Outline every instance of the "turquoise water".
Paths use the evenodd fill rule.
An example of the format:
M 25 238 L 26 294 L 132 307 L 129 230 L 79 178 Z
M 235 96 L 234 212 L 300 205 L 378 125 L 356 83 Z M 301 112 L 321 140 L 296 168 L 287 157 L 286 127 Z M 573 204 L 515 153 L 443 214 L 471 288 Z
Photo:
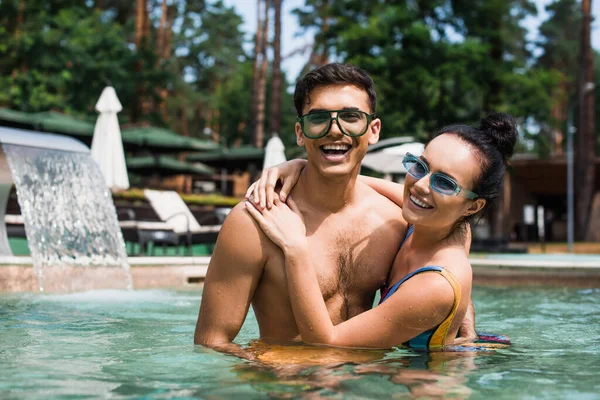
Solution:
M 0 399 L 145 398 L 149 399 L 188 398 L 287 398 L 291 397 L 372 398 L 415 398 L 526 399 L 600 399 L 600 289 L 525 289 L 475 288 L 474 295 L 479 330 L 509 334 L 514 342 L 512 347 L 491 353 L 426 355 L 406 350 L 398 350 L 383 354 L 357 351 L 349 352 L 314 349 L 311 360 L 336 360 L 326 365 L 280 365 L 276 367 L 242 360 L 193 345 L 192 339 L 201 293 L 197 291 L 103 291 L 63 295 L 20 294 L 16 295 L 0 295 Z M 245 345 L 257 336 L 257 325 L 251 314 L 236 341 Z M 344 359 L 364 359 L 355 363 L 343 363 Z M 299 354 L 313 349 L 289 349 Z

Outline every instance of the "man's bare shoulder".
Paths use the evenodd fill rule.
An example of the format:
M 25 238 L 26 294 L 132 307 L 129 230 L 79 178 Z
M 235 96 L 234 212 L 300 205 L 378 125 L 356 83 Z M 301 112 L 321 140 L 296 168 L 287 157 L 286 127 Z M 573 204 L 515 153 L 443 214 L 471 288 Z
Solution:
M 357 186 L 360 204 L 358 205 L 362 208 L 370 209 L 387 218 L 404 221 L 402 214 L 402 208 L 389 199 L 376 191 L 367 185 L 359 182 Z
M 236 258 L 245 260 L 249 262 L 264 263 L 269 249 L 273 246 L 272 242 L 265 236 L 260 227 L 247 211 L 243 201 L 233 208 L 225 220 L 219 234 L 213 255 L 216 260 L 225 259 Z

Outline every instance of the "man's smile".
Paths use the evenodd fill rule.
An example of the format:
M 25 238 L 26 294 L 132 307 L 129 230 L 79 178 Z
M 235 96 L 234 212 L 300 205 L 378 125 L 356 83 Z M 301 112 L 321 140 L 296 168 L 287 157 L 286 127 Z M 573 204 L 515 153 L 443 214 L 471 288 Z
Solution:
M 319 148 L 325 159 L 329 161 L 337 162 L 341 161 L 346 158 L 347 153 L 348 154 L 352 147 L 350 144 L 344 143 L 335 143 L 322 145 Z

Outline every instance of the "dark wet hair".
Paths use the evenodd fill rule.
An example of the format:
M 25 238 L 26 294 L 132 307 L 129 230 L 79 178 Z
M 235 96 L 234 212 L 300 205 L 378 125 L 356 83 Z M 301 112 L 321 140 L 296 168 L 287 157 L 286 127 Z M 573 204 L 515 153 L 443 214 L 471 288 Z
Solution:
M 303 106 L 308 102 L 310 104 L 310 92 L 317 87 L 330 85 L 351 84 L 363 89 L 368 93 L 369 101 L 370 113 L 376 113 L 376 94 L 373 81 L 366 71 L 349 64 L 331 63 L 315 69 L 302 77 L 296 84 L 294 95 L 294 102 L 298 117 L 302 115 Z
M 492 202 L 500 193 L 505 173 L 509 164 L 509 159 L 513 155 L 518 133 L 517 132 L 515 120 L 512 116 L 502 113 L 493 113 L 480 120 L 479 128 L 467 125 L 452 125 L 442 128 L 436 136 L 444 134 L 455 135 L 475 149 L 480 166 L 480 174 L 474 180 L 473 192 L 477 193 L 479 197 L 486 200 L 486 204 L 477 216 L 482 216 Z M 467 219 L 471 222 L 476 221 L 476 216 L 472 215 Z

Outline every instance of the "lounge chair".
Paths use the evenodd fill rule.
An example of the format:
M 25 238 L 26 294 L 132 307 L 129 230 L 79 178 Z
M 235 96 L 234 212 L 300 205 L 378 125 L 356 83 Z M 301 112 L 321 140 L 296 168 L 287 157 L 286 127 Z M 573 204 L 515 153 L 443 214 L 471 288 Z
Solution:
M 26 236 L 24 225 L 24 220 L 22 215 L 10 214 L 6 214 L 4 217 L 8 237 L 18 237 L 25 238 Z
M 185 244 L 189 256 L 192 254 L 192 244 L 209 243 L 215 243 L 222 225 L 201 225 L 196 219 L 178 193 L 174 191 L 161 191 L 146 189 L 144 195 L 160 219 L 176 234 L 177 240 L 177 245 Z M 138 233 L 143 235 L 143 231 L 138 229 Z M 142 238 L 139 239 L 141 244 Z

